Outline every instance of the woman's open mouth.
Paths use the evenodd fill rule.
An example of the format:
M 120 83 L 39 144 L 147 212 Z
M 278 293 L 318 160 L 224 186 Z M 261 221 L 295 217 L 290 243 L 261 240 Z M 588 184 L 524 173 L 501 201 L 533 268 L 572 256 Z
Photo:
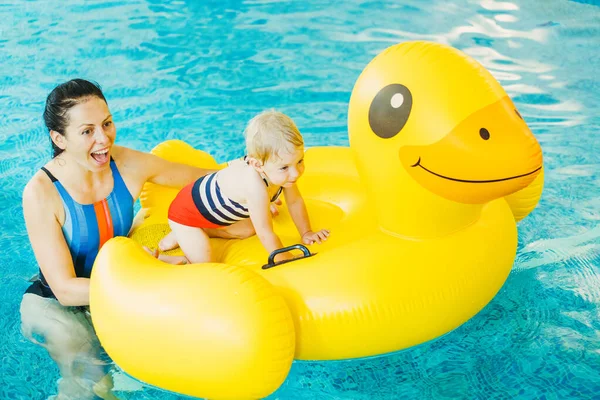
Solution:
M 100 165 L 102 165 L 108 162 L 109 160 L 109 148 L 104 148 L 106 149 L 99 150 L 91 153 L 91 157 Z

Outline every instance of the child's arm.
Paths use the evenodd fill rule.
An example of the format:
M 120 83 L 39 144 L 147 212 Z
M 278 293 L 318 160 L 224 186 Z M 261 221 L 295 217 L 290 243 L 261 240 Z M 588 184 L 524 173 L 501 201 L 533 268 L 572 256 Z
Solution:
M 303 243 L 307 244 L 320 243 L 326 240 L 329 235 L 329 230 L 320 230 L 314 233 L 311 228 L 307 210 L 302 196 L 296 184 L 288 188 L 284 188 L 284 193 L 288 209 L 293 220 L 302 239 Z
M 248 209 L 251 221 L 252 222 L 257 236 L 266 250 L 270 253 L 283 247 L 283 245 L 279 237 L 274 233 L 271 213 L 269 208 L 270 204 L 268 194 L 261 179 L 256 185 L 249 184 L 250 188 L 247 198 Z M 281 261 L 294 258 L 288 251 L 277 255 L 275 261 Z

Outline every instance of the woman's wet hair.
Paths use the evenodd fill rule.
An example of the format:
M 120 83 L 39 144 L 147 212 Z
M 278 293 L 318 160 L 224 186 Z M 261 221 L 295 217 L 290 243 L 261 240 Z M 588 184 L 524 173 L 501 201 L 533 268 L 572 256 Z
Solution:
M 91 97 L 96 97 L 101 99 L 106 102 L 105 98 L 100 87 L 97 83 L 88 81 L 83 79 L 74 79 L 67 82 L 60 84 L 51 91 L 47 98 L 43 115 L 44 121 L 48 131 L 55 131 L 64 136 L 66 129 L 69 123 L 69 118 L 68 113 L 71 108 Z M 53 157 L 58 156 L 63 150 L 58 147 L 51 139 Z

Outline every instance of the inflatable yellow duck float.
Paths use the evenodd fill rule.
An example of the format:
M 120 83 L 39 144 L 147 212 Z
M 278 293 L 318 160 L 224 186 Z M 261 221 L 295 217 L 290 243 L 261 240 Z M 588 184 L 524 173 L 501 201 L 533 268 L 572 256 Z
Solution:
M 306 173 L 299 182 L 313 225 L 330 228 L 332 237 L 323 244 L 309 247 L 314 255 L 264 269 L 268 256 L 256 237 L 243 240 L 214 240 L 219 263 L 178 266 L 164 264 L 145 253 L 139 244 L 154 247 L 168 231 L 167 210 L 178 189 L 146 185 L 141 198 L 143 221 L 128 238 L 112 238 L 101 250 L 93 270 L 91 289 L 91 310 L 98 336 L 109 354 L 128 374 L 156 386 L 187 395 L 212 398 L 261 398 L 273 392 L 285 380 L 293 359 L 332 360 L 371 356 L 402 350 L 439 337 L 464 323 L 482 309 L 501 288 L 513 265 L 517 244 L 516 221 L 527 215 L 538 202 L 543 184 L 541 148 L 502 87 L 480 64 L 454 48 L 427 42 L 407 42 L 390 47 L 372 60 L 357 80 L 349 103 L 348 120 L 350 148 L 336 147 L 310 148 L 306 153 Z M 153 152 L 161 157 L 206 167 L 218 166 L 212 157 L 178 140 L 161 143 Z M 275 229 L 287 247 L 300 241 L 288 213 L 275 218 Z

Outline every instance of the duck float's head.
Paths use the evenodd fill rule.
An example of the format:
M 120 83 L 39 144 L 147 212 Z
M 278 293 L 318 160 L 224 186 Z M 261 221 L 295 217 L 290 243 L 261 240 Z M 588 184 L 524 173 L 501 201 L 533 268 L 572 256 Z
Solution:
M 483 204 L 518 191 L 531 183 L 542 169 L 542 154 L 540 146 L 507 94 L 491 74 L 481 65 L 463 53 L 448 46 L 427 42 L 406 42 L 388 48 L 369 63 L 356 82 L 350 101 L 348 119 L 350 144 L 355 154 L 359 170 L 366 181 L 373 199 L 377 205 L 380 225 L 396 232 L 398 224 L 423 223 L 423 219 L 451 219 L 450 226 L 437 229 L 413 227 L 401 233 L 409 235 L 426 236 L 454 230 L 472 221 L 479 213 Z

